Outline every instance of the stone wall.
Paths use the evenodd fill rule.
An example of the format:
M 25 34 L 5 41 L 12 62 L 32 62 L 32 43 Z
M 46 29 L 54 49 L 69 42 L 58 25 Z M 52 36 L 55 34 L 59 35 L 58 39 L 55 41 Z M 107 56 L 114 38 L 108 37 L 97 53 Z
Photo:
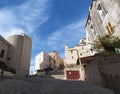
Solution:
M 10 44 L 1 36 L 0 37 L 0 60 L 6 63 L 7 56 L 8 52 L 8 49 Z M 3 51 L 4 52 L 2 52 L 2 51 Z M 2 57 L 1 55 L 2 54 Z
M 116 94 L 120 94 L 120 55 L 103 56 L 100 55 L 95 55 L 94 58 L 94 60 L 87 62 L 83 63 L 86 64 L 85 70 L 86 80 L 91 82 L 99 84 L 103 86 L 105 86 L 109 88 L 110 88 L 115 91 Z
M 86 62 L 85 69 L 86 80 L 88 81 L 102 85 L 106 84 L 105 83 L 101 73 L 99 69 L 100 69 L 99 62 L 98 58 L 96 57 L 95 56 L 93 61 Z
M 90 50 L 91 48 L 92 45 L 91 45 L 94 41 L 95 40 L 99 39 L 98 38 L 107 34 L 115 36 L 120 37 L 120 10 L 119 12 L 120 8 L 120 0 L 92 0 L 92 2 L 89 8 L 89 12 L 88 17 L 86 23 L 86 33 L 87 45 Z M 95 53 L 91 53 L 92 56 Z
M 6 76 L 14 76 L 16 75 L 12 73 L 7 71 L 4 71 L 3 73 L 3 77 Z M 1 76 L 1 71 L 2 71 L 0 68 L 0 74 Z

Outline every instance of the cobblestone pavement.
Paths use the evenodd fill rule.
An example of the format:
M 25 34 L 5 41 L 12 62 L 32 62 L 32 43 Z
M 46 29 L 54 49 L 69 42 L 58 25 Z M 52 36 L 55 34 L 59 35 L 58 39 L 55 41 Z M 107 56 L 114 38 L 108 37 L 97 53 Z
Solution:
M 0 94 L 114 94 L 111 90 L 103 88 L 101 86 L 87 82 L 79 81 L 71 81 L 56 79 L 53 78 L 53 76 L 49 77 L 42 77 L 44 78 L 36 77 L 31 78 L 17 79 L 7 79 L 9 78 L 5 79 L 5 78 L 1 80 L 0 81 Z M 58 76 L 57 76 L 55 77 L 60 77 Z

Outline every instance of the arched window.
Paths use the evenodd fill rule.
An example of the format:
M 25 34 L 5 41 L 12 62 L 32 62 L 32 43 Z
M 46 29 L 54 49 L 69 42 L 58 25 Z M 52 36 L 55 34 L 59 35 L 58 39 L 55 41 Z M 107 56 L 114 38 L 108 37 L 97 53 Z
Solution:
M 1 58 L 5 57 L 4 56 L 5 50 L 2 49 L 0 55 Z

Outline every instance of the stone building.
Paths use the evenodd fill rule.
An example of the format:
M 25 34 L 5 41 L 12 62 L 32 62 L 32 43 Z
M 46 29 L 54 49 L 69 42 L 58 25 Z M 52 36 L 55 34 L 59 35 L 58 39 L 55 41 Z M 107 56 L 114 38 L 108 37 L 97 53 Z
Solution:
M 8 57 L 7 56 L 10 44 L 10 43 L 1 36 L 0 37 L 0 61 L 6 62 L 6 61 Z
M 90 54 L 86 46 L 86 41 L 83 37 L 82 40 L 81 38 L 79 44 L 72 48 L 69 48 L 66 44 L 65 47 L 65 78 L 68 79 L 84 79 L 82 75 L 83 75 L 83 72 L 81 72 L 80 63 L 79 58 L 90 56 Z M 73 77 L 75 78 L 72 78 Z
M 54 57 L 54 59 L 56 62 L 56 69 L 63 69 L 64 65 L 64 61 L 63 60 L 56 51 L 52 51 L 54 52 L 49 52 L 48 55 L 50 55 L 53 59 Z
M 0 35 L 0 63 L 1 63 L 4 62 L 7 66 L 7 61 L 11 60 L 10 59 L 10 57 L 8 57 L 9 46 L 10 47 L 11 46 L 9 42 L 6 40 Z M 4 75 L 14 75 L 12 73 L 5 71 L 4 70 Z M 0 74 L 2 70 L 0 67 Z M 0 64 L 0 65 L 1 65 L 2 64 Z
M 8 67 L 13 68 L 16 70 L 16 76 L 24 76 L 29 75 L 30 60 L 31 54 L 31 50 L 32 42 L 31 38 L 30 38 L 24 34 L 22 35 L 14 35 L 7 38 L 9 39 L 5 40 L 1 35 L 0 38 L 0 61 L 4 62 Z
M 119 12 L 120 8 L 120 0 L 92 0 L 92 2 L 89 8 L 89 12 L 86 24 L 86 35 L 87 45 L 89 48 L 90 50 L 91 46 L 90 43 L 91 43 L 95 40 L 100 36 L 106 35 L 107 34 L 116 36 L 120 36 L 120 10 Z

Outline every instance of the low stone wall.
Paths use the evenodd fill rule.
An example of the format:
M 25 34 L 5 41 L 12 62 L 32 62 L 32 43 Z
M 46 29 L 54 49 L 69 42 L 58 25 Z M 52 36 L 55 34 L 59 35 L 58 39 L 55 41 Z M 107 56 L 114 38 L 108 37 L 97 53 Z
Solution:
M 111 75 L 105 74 L 103 74 L 103 76 L 105 80 L 106 84 L 105 82 L 105 87 L 107 87 L 111 89 L 116 93 L 114 94 L 120 94 L 120 76 Z
M 94 55 L 94 60 L 87 62 L 85 62 L 86 65 L 85 70 L 86 76 L 86 80 L 90 81 L 91 82 L 99 84 L 107 87 L 110 88 L 115 91 L 116 94 L 120 94 L 120 55 L 114 55 L 108 56 L 96 55 L 95 57 Z
M 3 74 L 3 76 L 16 76 L 14 74 L 10 72 L 4 71 Z M 2 71 L 0 68 L 0 74 L 1 76 L 1 71 Z
M 104 83 L 104 78 L 103 78 L 101 73 L 99 69 L 100 69 L 99 66 L 100 68 L 98 58 L 94 57 L 94 60 L 88 62 L 84 62 L 86 63 L 85 70 L 85 72 L 86 80 L 94 83 L 99 84 L 103 86 L 104 86 L 105 82 Z

